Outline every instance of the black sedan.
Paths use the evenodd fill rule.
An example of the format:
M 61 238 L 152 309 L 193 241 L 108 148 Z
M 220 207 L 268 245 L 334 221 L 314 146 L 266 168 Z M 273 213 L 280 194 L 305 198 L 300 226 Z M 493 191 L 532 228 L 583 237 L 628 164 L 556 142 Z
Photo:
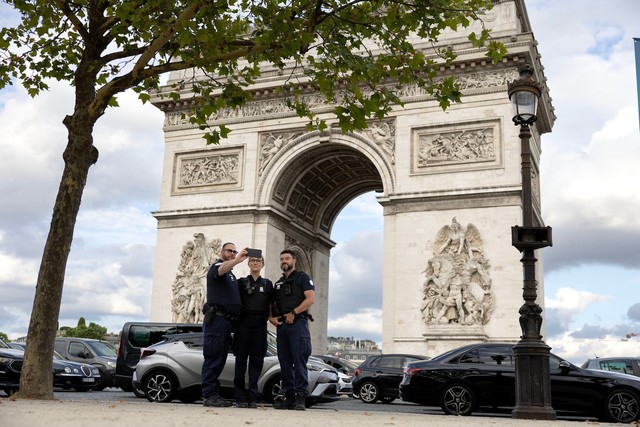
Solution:
M 447 415 L 468 415 L 482 407 L 515 407 L 515 362 L 512 343 L 487 343 L 464 346 L 428 360 L 410 363 L 405 367 L 403 379 L 400 385 L 400 397 L 405 401 L 431 406 L 440 406 Z M 628 423 L 640 418 L 640 379 L 628 375 L 582 369 L 552 354 L 550 358 L 551 393 L 553 408 L 557 411 L 596 417 L 603 420 Z
M 96 367 L 88 364 L 79 363 L 66 360 L 58 353 L 54 351 L 52 368 L 53 372 L 53 386 L 68 389 L 72 388 L 77 391 L 87 391 L 96 387 L 100 380 L 100 372 Z M 19 387 L 19 380 L 24 357 L 24 349 L 27 347 L 22 343 L 12 343 L 6 344 L 0 340 L 0 389 L 10 395 L 16 392 Z

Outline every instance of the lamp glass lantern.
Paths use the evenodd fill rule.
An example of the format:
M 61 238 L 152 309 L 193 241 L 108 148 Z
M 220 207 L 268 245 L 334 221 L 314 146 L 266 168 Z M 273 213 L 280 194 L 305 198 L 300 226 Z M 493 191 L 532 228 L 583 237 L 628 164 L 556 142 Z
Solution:
M 532 125 L 537 119 L 536 115 L 539 99 L 541 95 L 540 85 L 533 78 L 533 71 L 530 66 L 526 65 L 520 69 L 520 78 L 509 85 L 508 93 L 512 104 L 513 121 L 517 125 Z

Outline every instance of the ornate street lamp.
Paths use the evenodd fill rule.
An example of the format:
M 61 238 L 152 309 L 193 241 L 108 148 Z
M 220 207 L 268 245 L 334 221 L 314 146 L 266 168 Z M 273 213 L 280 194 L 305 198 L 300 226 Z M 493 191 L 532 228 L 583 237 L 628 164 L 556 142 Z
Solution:
M 550 374 L 550 347 L 543 342 L 540 333 L 543 319 L 541 315 L 542 309 L 536 302 L 537 296 L 536 263 L 535 250 L 552 245 L 551 228 L 543 226 L 539 215 L 534 212 L 532 184 L 533 179 L 532 168 L 538 168 L 532 161 L 530 141 L 531 135 L 530 125 L 535 124 L 538 102 L 542 92 L 540 84 L 533 78 L 533 69 L 526 64 L 520 68 L 520 78 L 509 84 L 508 94 L 512 104 L 514 125 L 520 125 L 522 189 L 523 226 L 512 226 L 512 243 L 523 255 L 521 261 L 523 265 L 523 295 L 524 303 L 519 310 L 522 334 L 521 339 L 514 348 L 516 380 L 516 406 L 512 412 L 513 418 L 528 419 L 555 420 L 557 416 L 551 405 Z

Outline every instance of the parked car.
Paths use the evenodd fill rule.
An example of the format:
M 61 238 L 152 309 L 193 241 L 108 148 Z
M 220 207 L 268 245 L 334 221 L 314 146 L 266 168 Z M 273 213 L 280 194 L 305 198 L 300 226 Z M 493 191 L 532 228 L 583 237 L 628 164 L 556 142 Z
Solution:
M 403 366 L 410 362 L 429 359 L 425 356 L 408 354 L 380 354 L 382 355 L 372 356 L 357 367 L 353 380 L 353 393 L 366 403 L 374 403 L 378 401 L 385 403 L 390 403 L 400 396 L 398 388 L 403 376 Z
M 581 368 L 586 369 L 591 369 L 615 372 L 628 374 L 640 377 L 640 357 L 607 357 L 603 358 L 589 359 L 582 364 Z
M 73 361 L 92 365 L 99 370 L 101 378 L 95 389 L 100 391 L 106 387 L 111 387 L 115 386 L 115 374 L 117 350 L 112 344 L 106 341 L 85 338 L 65 337 L 55 338 L 54 347 L 65 359 Z
M 201 372 L 203 360 L 202 350 L 204 337 L 202 333 L 168 335 L 165 340 L 143 349 L 133 377 L 133 386 L 144 391 L 149 401 L 165 403 L 177 399 L 183 402 L 194 402 L 201 399 Z M 338 373 L 331 367 L 323 363 L 310 360 L 307 366 L 309 373 L 309 384 L 306 402 L 307 407 L 316 403 L 338 400 Z M 258 382 L 258 388 L 264 401 L 270 403 L 282 399 L 280 369 L 275 348 L 275 335 L 269 333 L 268 348 L 262 372 Z M 235 362 L 235 356 L 230 352 L 227 357 L 226 366 L 219 377 L 222 397 L 233 397 L 233 385 Z
M 338 394 L 341 395 L 353 396 L 353 377 L 350 376 L 338 370 L 338 379 L 339 383 L 338 388 Z
M 315 355 L 313 356 L 321 360 L 325 363 L 333 367 L 339 371 L 351 376 L 355 375 L 355 371 L 359 364 L 350 360 L 345 359 L 330 355 Z
M 22 342 L 7 342 L 9 343 L 4 343 L 10 348 L 11 348 L 24 351 L 26 348 L 26 343 Z
M 65 389 L 69 389 L 73 388 L 77 391 L 87 391 L 92 389 L 100 382 L 100 374 L 97 368 L 91 365 L 78 363 L 66 360 L 58 353 L 54 350 L 53 361 L 53 386 Z M 26 347 L 24 343 L 5 343 L 0 340 L 0 389 L 11 395 L 19 389 L 19 380 L 24 358 L 24 350 Z
M 339 384 L 338 395 L 346 395 L 353 396 L 353 377 L 358 364 L 349 360 L 330 355 L 315 355 L 312 356 L 333 367 L 338 371 L 339 379 Z
M 116 362 L 115 375 L 115 386 L 120 388 L 125 391 L 132 391 L 137 397 L 145 397 L 144 391 L 132 387 L 132 378 L 137 364 L 140 358 L 141 349 L 152 345 L 163 340 L 166 335 L 177 334 L 202 331 L 202 324 L 155 323 L 147 322 L 127 322 L 123 326 L 120 336 Z
M 438 356 L 431 360 L 410 363 L 405 367 L 403 379 L 400 385 L 400 396 L 405 401 L 431 406 L 440 406 L 447 415 L 469 415 L 483 407 L 515 407 L 515 362 L 512 343 L 483 343 L 464 346 Z M 628 375 L 582 369 L 551 353 L 550 360 L 551 404 L 556 411 L 595 417 L 603 420 L 628 423 L 640 418 L 640 379 Z
M 11 348 L 0 339 L 0 390 L 1 390 L 8 395 L 11 395 L 18 391 L 19 387 L 20 373 L 22 368 L 23 358 L 23 351 L 17 349 Z
M 361 364 L 358 362 L 354 362 L 353 360 L 349 360 L 327 354 L 320 355 L 313 355 L 328 365 L 332 366 L 338 370 L 338 372 L 342 372 L 350 376 L 356 375 L 356 368 Z

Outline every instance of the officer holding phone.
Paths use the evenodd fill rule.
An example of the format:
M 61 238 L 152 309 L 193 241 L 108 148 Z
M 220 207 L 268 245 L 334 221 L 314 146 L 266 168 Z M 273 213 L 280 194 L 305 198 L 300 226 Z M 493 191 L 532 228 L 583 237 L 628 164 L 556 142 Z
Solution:
M 246 249 L 249 255 L 248 264 L 250 271 L 250 275 L 238 279 L 238 283 L 242 305 L 234 336 L 234 353 L 236 358 L 234 383 L 235 405 L 240 408 L 257 408 L 256 401 L 259 395 L 258 383 L 267 349 L 267 322 L 269 310 L 273 295 L 273 283 L 259 274 L 264 266 L 264 260 L 259 249 Z M 245 376 L 248 361 L 248 386 L 245 388 Z
M 207 407 L 230 407 L 232 402 L 228 402 L 220 396 L 220 384 L 219 377 L 226 363 L 229 348 L 231 344 L 231 334 L 241 308 L 241 301 L 236 278 L 232 271 L 233 267 L 247 258 L 247 250 L 237 251 L 235 244 L 228 242 L 223 244 L 220 256 L 209 269 L 207 276 L 207 293 L 206 302 L 203 307 L 204 319 L 203 323 L 204 341 L 203 345 L 202 386 L 204 401 L 203 405 Z

